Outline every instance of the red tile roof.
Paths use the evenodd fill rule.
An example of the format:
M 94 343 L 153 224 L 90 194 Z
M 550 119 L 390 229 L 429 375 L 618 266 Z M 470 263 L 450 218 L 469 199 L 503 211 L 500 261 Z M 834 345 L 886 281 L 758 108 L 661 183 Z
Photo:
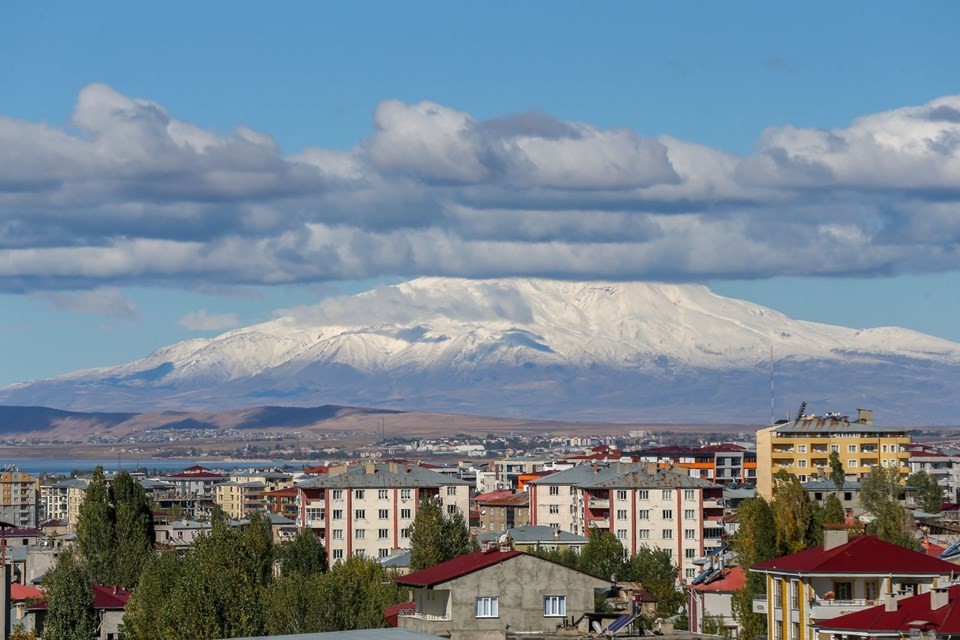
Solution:
M 11 600 L 18 601 L 42 599 L 44 594 L 38 589 L 20 584 L 12 581 L 10 586 L 11 594 Z
M 226 478 L 226 475 L 207 471 L 197 471 L 195 472 L 184 472 L 162 476 L 164 478 L 189 479 L 201 479 Z
M 394 579 L 398 584 L 416 587 L 431 587 L 503 562 L 524 554 L 515 550 L 511 550 L 504 552 L 497 549 L 486 551 L 477 551 L 465 554 L 431 567 L 403 576 Z
M 738 566 L 723 570 L 719 577 L 709 582 L 690 586 L 691 590 L 706 592 L 731 592 L 736 591 L 742 588 L 746 585 L 746 575 L 741 567 Z
M 497 490 L 479 494 L 472 498 L 471 500 L 475 502 L 483 502 L 489 500 L 496 499 L 513 495 L 513 490 L 507 489 L 505 490 Z
M 872 536 L 856 536 L 846 543 L 826 551 L 820 546 L 755 565 L 752 569 L 762 571 L 794 573 L 855 574 L 949 574 L 957 571 L 957 565 L 907 549 Z
M 919 622 L 931 623 L 938 636 L 946 636 L 960 634 L 960 585 L 949 587 L 947 604 L 937 609 L 931 609 L 931 593 L 926 593 L 897 600 L 897 611 L 886 611 L 883 604 L 826 620 L 817 626 L 822 629 L 843 631 L 848 630 L 862 631 L 872 634 L 882 632 L 909 632 Z
M 94 597 L 94 608 L 100 610 L 123 610 L 127 604 L 132 592 L 130 591 L 111 586 L 91 586 Z M 36 603 L 31 609 L 47 609 L 47 601 Z

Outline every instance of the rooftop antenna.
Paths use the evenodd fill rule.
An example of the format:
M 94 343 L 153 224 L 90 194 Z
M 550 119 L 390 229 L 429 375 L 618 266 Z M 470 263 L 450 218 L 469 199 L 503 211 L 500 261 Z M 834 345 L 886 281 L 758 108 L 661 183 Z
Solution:
M 804 400 L 801 404 L 795 419 L 796 423 L 805 417 L 805 411 L 808 403 Z
M 771 425 L 775 423 L 775 397 L 774 374 L 774 350 L 773 343 L 771 340 L 770 347 L 770 366 L 769 370 L 770 374 L 770 423 Z

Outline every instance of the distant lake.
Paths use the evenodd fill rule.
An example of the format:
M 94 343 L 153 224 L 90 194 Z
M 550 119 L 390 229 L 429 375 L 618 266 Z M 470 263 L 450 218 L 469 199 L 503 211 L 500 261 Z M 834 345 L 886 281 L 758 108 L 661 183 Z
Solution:
M 112 459 L 49 458 L 0 458 L 0 467 L 15 466 L 20 471 L 34 475 L 53 474 L 69 475 L 73 470 L 90 471 L 101 465 L 106 471 L 113 472 L 119 470 L 131 471 L 138 467 L 145 468 L 149 473 L 155 470 L 162 473 L 176 472 L 197 464 L 212 469 L 221 469 L 225 470 L 270 467 L 287 465 L 294 470 L 300 470 L 305 466 L 305 462 L 273 461 L 234 461 L 228 462 L 200 459 L 146 459 L 138 460 L 134 458 Z

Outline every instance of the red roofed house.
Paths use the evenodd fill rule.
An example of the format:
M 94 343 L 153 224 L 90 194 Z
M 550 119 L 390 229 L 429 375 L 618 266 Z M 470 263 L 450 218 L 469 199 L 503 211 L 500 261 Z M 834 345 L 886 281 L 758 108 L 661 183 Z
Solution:
M 905 636 L 931 638 L 950 638 L 960 635 L 960 584 L 933 589 L 929 593 L 900 599 L 886 598 L 883 604 L 828 620 L 817 626 L 817 630 L 821 635 L 838 640 L 849 638 L 899 638 Z
M 585 613 L 594 611 L 595 590 L 609 588 L 609 581 L 589 575 L 545 559 L 510 549 L 493 549 L 469 553 L 432 567 L 396 578 L 396 583 L 412 588 L 413 611 L 400 612 L 399 627 L 458 640 L 482 635 L 489 640 L 509 633 L 555 633 L 559 627 L 569 627 Z M 585 625 L 580 632 L 588 631 Z
M 687 587 L 687 608 L 689 623 L 689 628 L 692 633 L 705 633 L 702 629 L 705 615 L 718 616 L 721 622 L 732 638 L 737 638 L 739 626 L 733 618 L 732 603 L 732 594 L 746 585 L 746 575 L 742 568 L 738 566 L 729 568 L 717 569 L 715 573 L 699 584 L 693 584 Z
M 857 536 L 849 539 L 846 530 L 825 530 L 824 545 L 761 563 L 750 569 L 767 575 L 767 596 L 754 602 L 754 612 L 767 614 L 768 636 L 771 640 L 814 640 L 814 628 L 833 618 L 870 607 L 881 602 L 887 592 L 899 597 L 928 592 L 933 588 L 947 584 L 956 569 L 956 565 L 881 540 L 872 536 Z
M 109 586 L 92 586 L 94 597 L 94 607 L 100 619 L 98 640 L 120 640 L 120 629 L 125 607 L 131 595 L 130 591 Z M 24 624 L 26 630 L 35 629 L 42 637 L 44 621 L 47 613 L 47 602 L 40 602 L 29 608 L 26 615 L 22 621 L 17 621 Z

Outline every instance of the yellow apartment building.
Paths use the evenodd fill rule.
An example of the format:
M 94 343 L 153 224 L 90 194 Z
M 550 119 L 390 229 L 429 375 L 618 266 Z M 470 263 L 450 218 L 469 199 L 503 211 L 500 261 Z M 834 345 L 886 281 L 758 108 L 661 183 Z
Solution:
M 27 473 L 21 472 L 14 467 L 6 467 L 0 473 L 0 515 L 0 519 L 22 528 L 36 527 L 38 525 L 40 501 L 40 484 L 39 479 Z
M 875 466 L 897 467 L 904 476 L 909 473 L 909 447 L 911 439 L 903 428 L 875 426 L 871 410 L 859 409 L 856 420 L 834 414 L 823 416 L 802 416 L 795 421 L 771 426 L 756 432 L 757 457 L 757 492 L 768 500 L 772 497 L 773 475 L 783 468 L 803 482 L 827 478 L 830 472 L 829 457 L 832 450 L 838 453 L 848 479 L 855 479 L 867 475 Z

